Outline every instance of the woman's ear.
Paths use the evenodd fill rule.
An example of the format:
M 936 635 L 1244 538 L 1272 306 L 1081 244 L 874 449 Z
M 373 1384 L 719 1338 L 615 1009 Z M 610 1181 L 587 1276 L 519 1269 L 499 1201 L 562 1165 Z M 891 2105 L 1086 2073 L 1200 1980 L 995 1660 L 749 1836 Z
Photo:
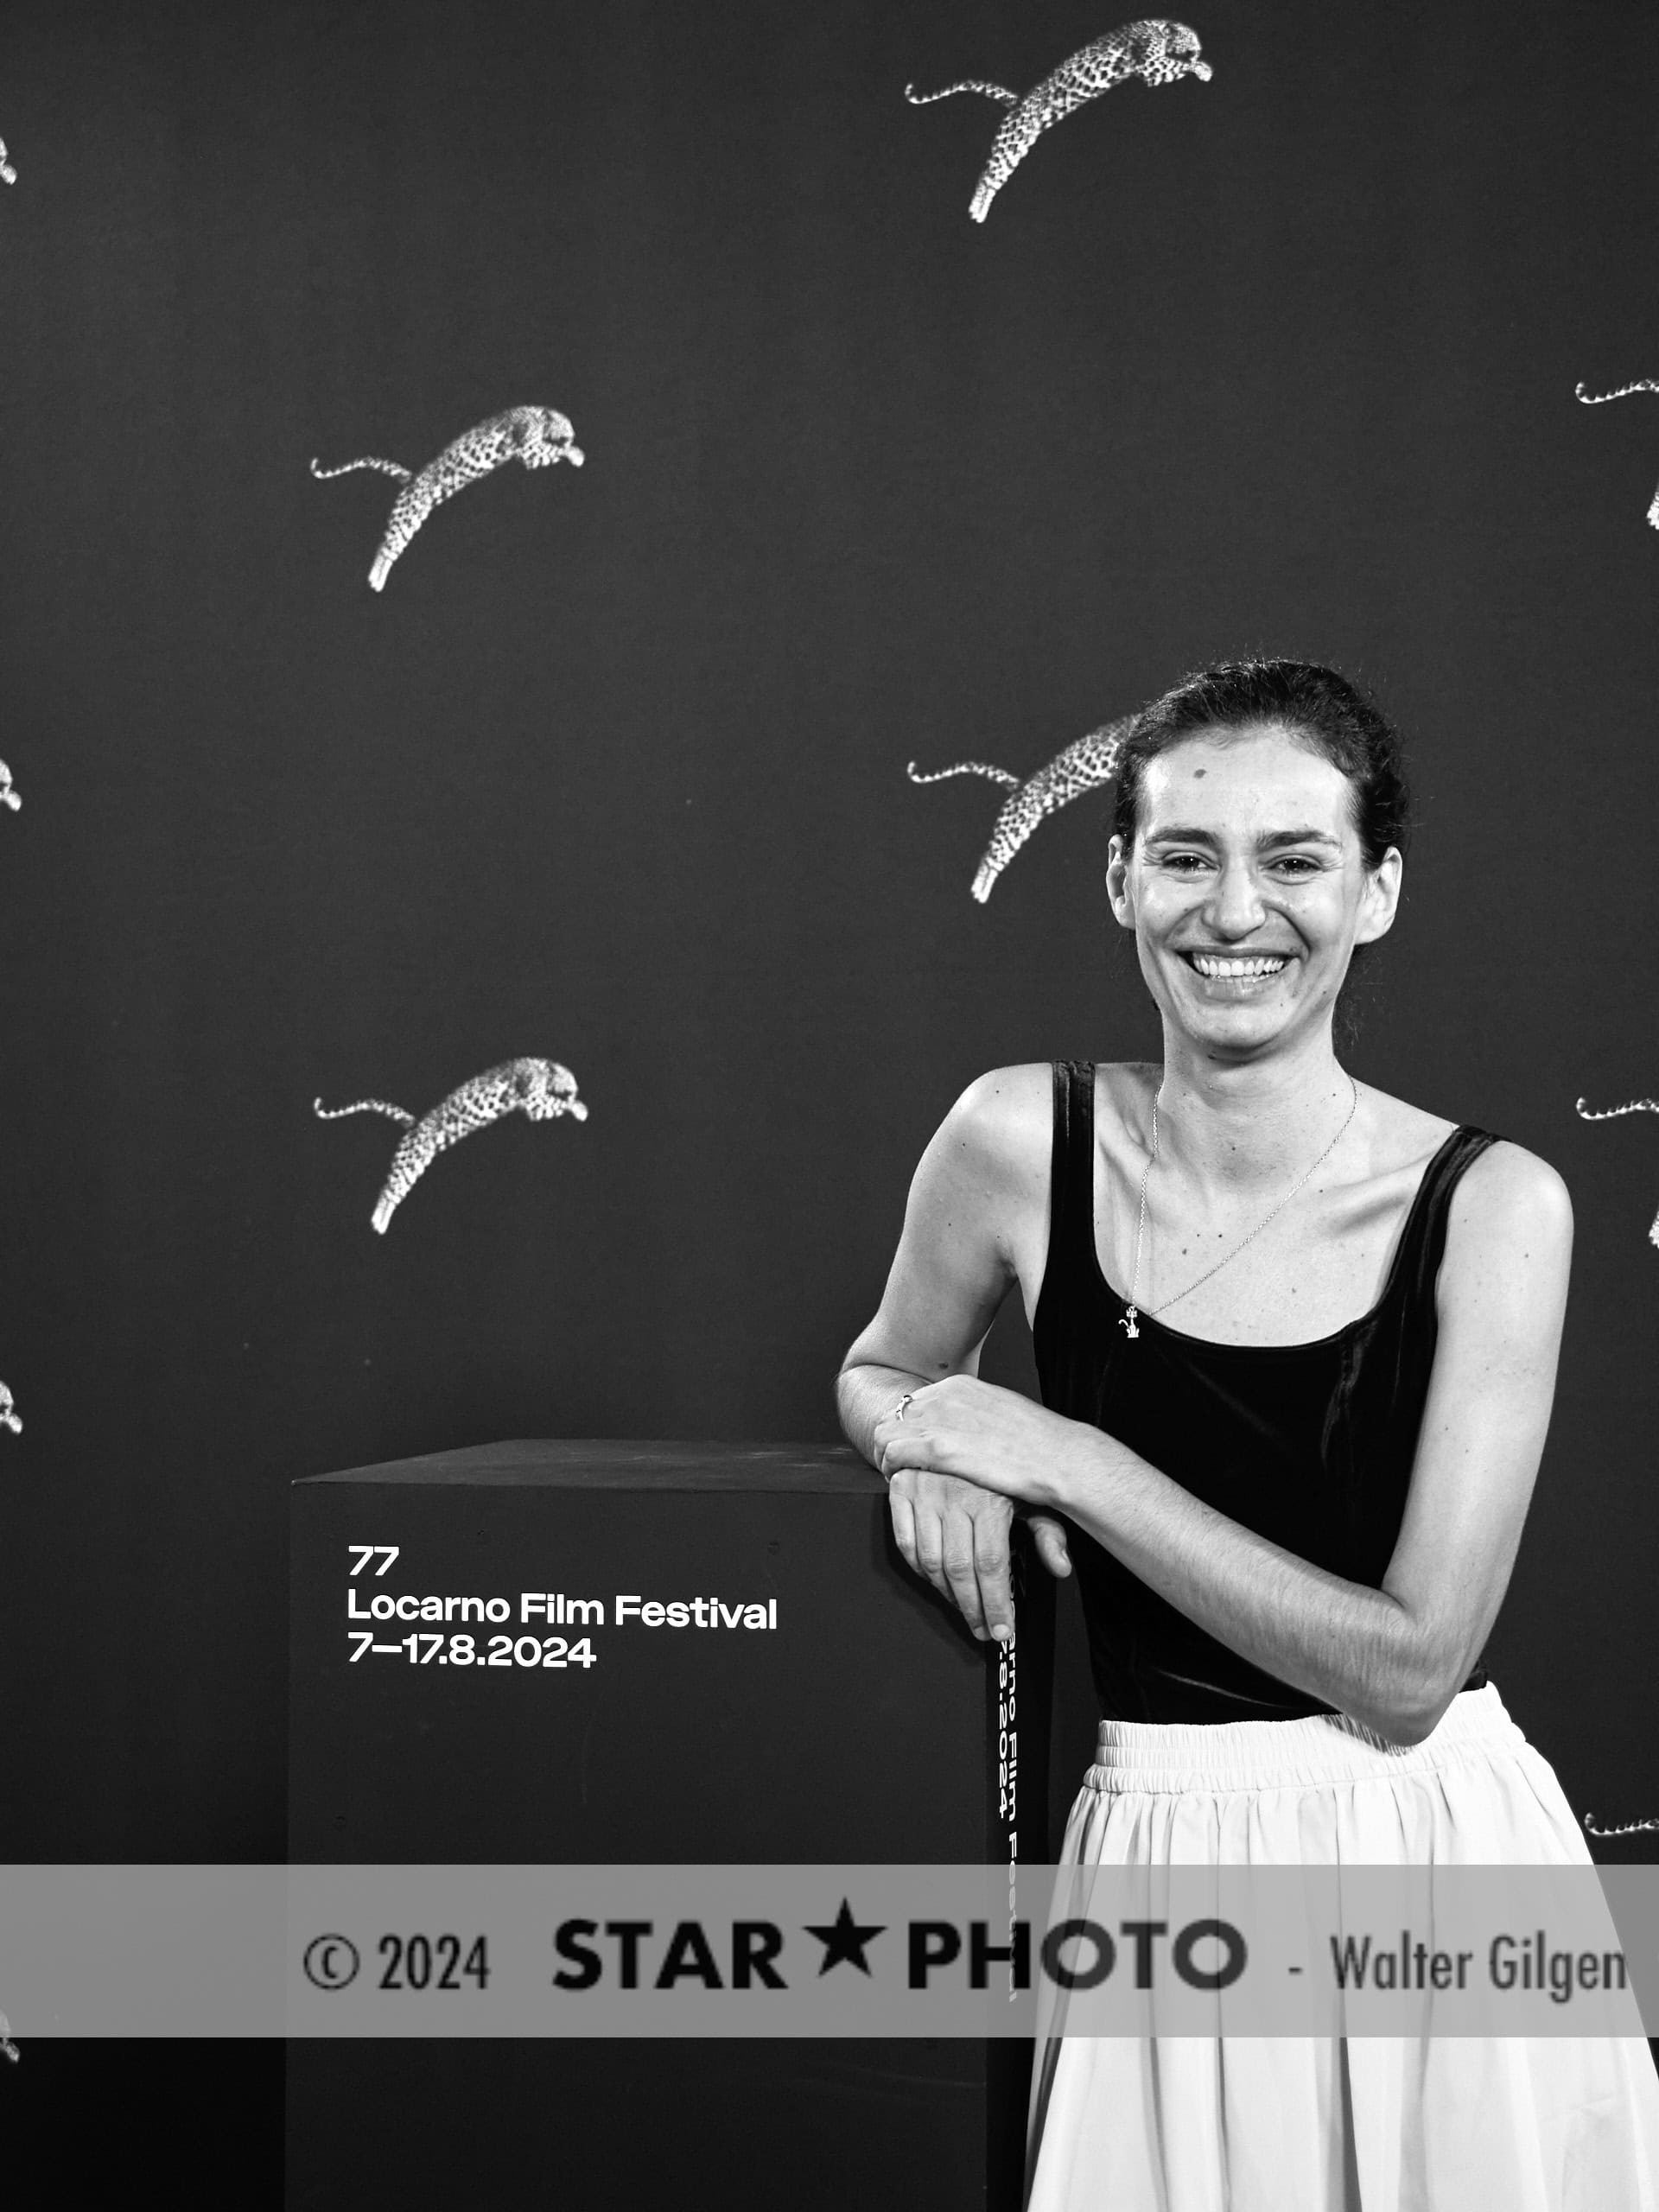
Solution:
M 1375 871 L 1369 873 L 1362 896 L 1359 921 L 1354 941 L 1356 944 L 1375 942 L 1388 933 L 1394 922 L 1402 890 L 1403 863 L 1399 849 L 1390 846 Z
M 1128 864 L 1122 837 L 1114 834 L 1109 842 L 1106 879 L 1109 898 L 1114 915 L 1122 927 L 1132 930 L 1135 926 L 1133 904 L 1128 887 Z

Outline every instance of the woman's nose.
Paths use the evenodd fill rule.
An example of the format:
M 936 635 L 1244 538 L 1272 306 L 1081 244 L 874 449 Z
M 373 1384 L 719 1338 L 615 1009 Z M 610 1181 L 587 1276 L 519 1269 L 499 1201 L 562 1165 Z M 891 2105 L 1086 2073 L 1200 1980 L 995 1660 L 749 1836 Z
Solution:
M 1264 918 L 1264 907 L 1253 871 L 1241 861 L 1224 862 L 1214 880 L 1210 899 L 1206 902 L 1205 922 L 1220 935 L 1244 936 L 1257 927 Z

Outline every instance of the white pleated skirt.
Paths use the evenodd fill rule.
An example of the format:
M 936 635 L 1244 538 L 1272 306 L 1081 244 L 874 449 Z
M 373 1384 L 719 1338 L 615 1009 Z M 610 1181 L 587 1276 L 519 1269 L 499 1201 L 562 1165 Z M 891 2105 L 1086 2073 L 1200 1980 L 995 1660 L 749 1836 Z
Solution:
M 1027 2153 L 1027 2212 L 1659 2212 L 1659 2084 L 1646 2040 L 1632 2037 L 1076 2037 L 1058 2034 L 1053 1996 L 1039 2005 Z M 1551 1764 L 1523 1738 L 1491 1683 L 1459 1695 L 1433 1733 L 1417 1746 L 1395 1746 L 1342 1715 L 1190 1726 L 1102 1721 L 1096 1752 L 1066 1825 L 1063 1865 L 1580 1865 L 1592 1862 Z

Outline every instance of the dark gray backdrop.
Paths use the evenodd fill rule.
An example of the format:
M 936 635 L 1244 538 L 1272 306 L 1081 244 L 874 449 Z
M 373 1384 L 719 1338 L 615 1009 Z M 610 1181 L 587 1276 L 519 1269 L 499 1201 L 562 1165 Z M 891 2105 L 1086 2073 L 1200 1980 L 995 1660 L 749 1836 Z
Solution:
M 982 74 L 1024 88 L 1114 19 L 1091 4 L 525 4 L 112 8 L 16 0 L 0 29 L 0 122 L 19 180 L 0 192 L 0 743 L 25 804 L 0 819 L 0 1119 L 7 1168 L 0 1366 L 27 1426 L 0 1440 L 4 1859 L 270 1859 L 282 1855 L 285 1490 L 296 1475 L 507 1435 L 831 1438 L 830 1375 L 878 1296 L 916 1154 L 958 1090 L 999 1062 L 1152 1052 L 1156 1031 L 1103 900 L 1103 800 L 1049 822 L 979 908 L 967 891 L 1000 796 L 985 783 L 914 789 L 903 768 L 976 755 L 1023 772 L 1204 658 L 1257 646 L 1327 658 L 1377 683 L 1413 745 L 1423 830 L 1355 1068 L 1434 1111 L 1497 1128 L 1564 1170 L 1580 1216 L 1575 1284 L 1554 1430 L 1492 1662 L 1510 1710 L 1602 1821 L 1659 1813 L 1649 1657 L 1659 1124 L 1583 1125 L 1573 1108 L 1659 1089 L 1653 749 L 1659 400 L 1585 410 L 1573 391 L 1659 373 L 1659 27 L 1639 4 L 1189 0 L 1214 81 L 1116 90 L 1045 137 L 977 227 L 966 211 L 999 111 L 972 98 L 912 109 L 902 90 Z M 397 1134 L 385 1121 L 315 1122 L 310 1102 L 380 1095 L 422 1113 L 464 1077 L 524 1052 L 566 1061 L 592 1109 L 587 1124 L 507 1122 L 443 1157 L 378 1238 L 368 1220 Z M 371 474 L 318 485 L 306 465 L 381 453 L 416 468 L 470 423 L 523 401 L 569 414 L 588 467 L 499 475 L 435 515 L 375 596 L 365 582 L 393 488 Z M 1000 1323 L 987 1372 L 1028 1377 L 1022 1324 Z

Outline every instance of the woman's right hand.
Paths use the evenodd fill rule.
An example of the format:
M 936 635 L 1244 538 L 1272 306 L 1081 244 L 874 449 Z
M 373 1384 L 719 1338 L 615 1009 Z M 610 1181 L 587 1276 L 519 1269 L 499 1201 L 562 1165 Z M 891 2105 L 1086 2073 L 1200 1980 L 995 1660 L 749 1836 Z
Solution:
M 1015 1618 L 1010 1578 L 1010 1532 L 1016 1509 L 1007 1497 L 954 1476 L 904 1468 L 893 1476 L 888 1492 L 894 1539 L 906 1562 L 956 1605 L 978 1640 L 1007 1640 L 1014 1632 Z M 1062 1579 L 1071 1573 L 1064 1522 L 1047 1514 L 1027 1515 L 1039 1558 L 1050 1573 Z

